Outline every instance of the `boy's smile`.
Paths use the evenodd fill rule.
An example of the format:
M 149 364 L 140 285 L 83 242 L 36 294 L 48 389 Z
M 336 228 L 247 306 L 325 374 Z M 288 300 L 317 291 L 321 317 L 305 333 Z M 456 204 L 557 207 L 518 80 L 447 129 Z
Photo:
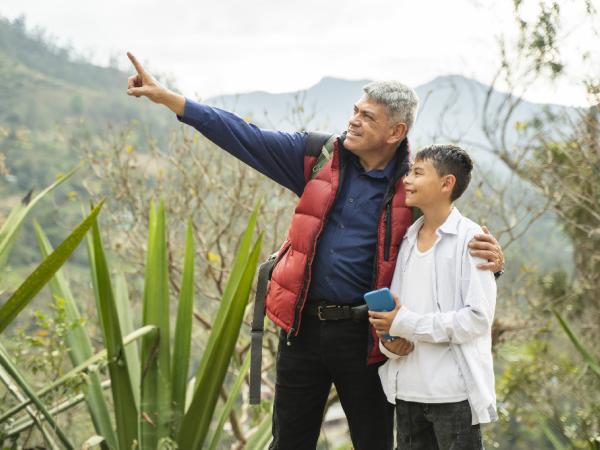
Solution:
M 427 160 L 417 160 L 412 165 L 409 174 L 405 177 L 403 181 L 406 193 L 406 197 L 405 202 L 407 206 L 415 206 L 421 209 L 430 205 L 439 203 L 440 200 L 449 200 L 453 183 L 449 187 L 448 182 L 448 177 L 454 177 L 451 175 L 443 176 L 439 176 L 431 161 Z

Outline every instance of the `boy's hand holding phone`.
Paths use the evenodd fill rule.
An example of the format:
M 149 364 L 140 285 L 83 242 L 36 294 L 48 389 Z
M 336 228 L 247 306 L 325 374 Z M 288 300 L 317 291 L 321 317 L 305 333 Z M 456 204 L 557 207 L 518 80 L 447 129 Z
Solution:
M 369 320 L 370 322 L 377 332 L 378 336 L 381 338 L 389 334 L 389 331 L 397 312 L 401 307 L 401 303 L 396 294 L 392 293 L 392 296 L 395 303 L 395 307 L 390 311 L 377 311 L 369 310 Z

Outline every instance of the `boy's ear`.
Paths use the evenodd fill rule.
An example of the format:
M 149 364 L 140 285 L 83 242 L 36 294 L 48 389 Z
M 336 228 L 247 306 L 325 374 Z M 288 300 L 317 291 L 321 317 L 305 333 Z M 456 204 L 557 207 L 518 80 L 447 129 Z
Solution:
M 453 190 L 456 183 L 456 178 L 454 175 L 450 174 L 443 177 L 442 186 L 442 192 L 446 193 L 446 192 L 451 195 Z

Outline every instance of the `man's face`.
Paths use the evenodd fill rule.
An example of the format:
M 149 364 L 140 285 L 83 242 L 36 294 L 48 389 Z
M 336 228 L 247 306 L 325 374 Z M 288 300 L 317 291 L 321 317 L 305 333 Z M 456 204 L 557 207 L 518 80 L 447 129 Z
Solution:
M 375 151 L 379 150 L 383 147 L 392 144 L 397 145 L 399 142 L 396 129 L 389 117 L 385 106 L 379 103 L 374 101 L 364 94 L 354 106 L 353 114 L 350 116 L 344 147 L 359 156 Z
M 417 160 L 412 165 L 409 174 L 405 177 L 403 181 L 406 193 L 406 197 L 405 202 L 407 206 L 415 206 L 422 209 L 426 207 L 444 200 L 449 200 L 454 184 L 454 175 L 439 176 L 433 164 L 428 160 Z

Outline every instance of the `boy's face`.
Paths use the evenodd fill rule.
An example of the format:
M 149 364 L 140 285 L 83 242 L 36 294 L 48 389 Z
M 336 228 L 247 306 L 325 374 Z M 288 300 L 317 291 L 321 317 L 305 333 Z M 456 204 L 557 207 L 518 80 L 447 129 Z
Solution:
M 433 165 L 430 160 L 417 160 L 412 165 L 409 174 L 405 177 L 403 181 L 406 193 L 406 205 L 419 207 L 421 209 L 428 206 L 437 204 L 444 201 L 450 202 L 451 195 L 455 181 L 455 177 L 451 175 L 440 176 Z

